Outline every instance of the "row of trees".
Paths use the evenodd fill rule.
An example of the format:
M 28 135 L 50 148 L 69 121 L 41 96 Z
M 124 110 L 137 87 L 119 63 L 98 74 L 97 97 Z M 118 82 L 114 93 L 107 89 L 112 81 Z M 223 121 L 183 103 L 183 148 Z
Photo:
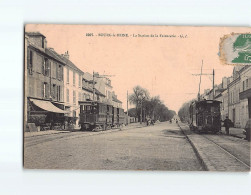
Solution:
M 137 86 L 133 88 L 133 92 L 129 97 L 129 103 L 135 105 L 135 108 L 131 108 L 128 112 L 129 116 L 137 118 L 140 122 L 145 121 L 146 118 L 150 118 L 155 120 L 164 121 L 170 120 L 174 115 L 176 115 L 175 111 L 169 110 L 160 99 L 160 97 L 158 96 L 150 97 L 150 95 L 147 89 L 145 89 L 140 86 Z
M 178 116 L 180 117 L 181 121 L 185 122 L 189 122 L 189 117 L 190 113 L 189 112 L 189 108 L 192 102 L 196 100 L 194 99 L 192 100 L 187 102 L 183 104 L 181 108 L 180 108 L 178 112 Z
M 189 118 L 189 112 L 190 102 L 187 102 L 183 104 L 181 108 L 180 108 L 178 112 L 178 116 L 179 116 L 181 121 L 184 122 L 188 122 Z

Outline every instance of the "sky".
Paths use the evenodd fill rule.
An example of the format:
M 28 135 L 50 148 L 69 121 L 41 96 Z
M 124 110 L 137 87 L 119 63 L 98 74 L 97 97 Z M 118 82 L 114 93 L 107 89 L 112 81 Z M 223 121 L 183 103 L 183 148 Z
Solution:
M 234 27 L 211 27 L 159 26 L 115 25 L 78 25 L 32 24 L 28 24 L 24 27 L 26 32 L 36 31 L 41 33 L 46 36 L 47 46 L 53 48 L 60 54 L 69 51 L 70 60 L 84 72 L 92 73 L 93 71 L 108 75 L 114 75 L 110 77 L 113 88 L 118 97 L 123 102 L 123 106 L 126 110 L 127 90 L 130 95 L 134 86 L 139 85 L 149 91 L 151 96 L 160 96 L 160 98 L 168 108 L 177 112 L 183 103 L 197 97 L 199 86 L 199 76 L 192 75 L 200 73 L 201 66 L 203 61 L 203 73 L 211 73 L 215 68 L 215 84 L 220 84 L 224 76 L 231 76 L 234 66 L 221 64 L 218 54 L 220 38 L 233 32 L 238 33 L 245 33 L 250 32 L 250 28 Z M 208 75 L 201 78 L 201 94 L 205 89 L 212 88 L 212 76 Z M 113 36 L 99 36 L 100 33 L 108 34 Z M 117 34 L 127 34 L 129 37 L 122 37 Z M 94 36 L 86 36 L 87 33 L 93 33 Z M 129 104 L 129 108 L 134 106 Z

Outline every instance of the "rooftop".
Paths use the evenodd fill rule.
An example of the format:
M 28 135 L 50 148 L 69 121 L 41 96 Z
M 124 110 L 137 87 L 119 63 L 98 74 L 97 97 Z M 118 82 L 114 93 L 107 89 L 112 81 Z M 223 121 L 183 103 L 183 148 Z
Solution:
M 63 61 L 64 61 L 64 63 L 73 69 L 83 74 L 84 72 L 78 68 L 75 64 L 65 57 L 59 54 L 52 48 L 48 49 L 56 56 Z
M 46 38 L 44 35 L 39 32 L 25 32 L 26 35 L 31 36 L 41 36 L 45 38 Z

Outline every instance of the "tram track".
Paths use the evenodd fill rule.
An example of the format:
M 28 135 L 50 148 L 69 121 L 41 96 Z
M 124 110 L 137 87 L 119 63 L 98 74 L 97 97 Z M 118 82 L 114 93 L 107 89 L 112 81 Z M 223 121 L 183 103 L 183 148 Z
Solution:
M 250 171 L 250 145 L 243 140 L 234 137 L 229 139 L 222 135 L 222 136 L 206 134 L 198 134 L 195 132 L 191 131 L 187 125 L 179 125 L 182 131 L 183 132 L 193 148 L 196 155 L 198 159 L 201 163 L 206 171 L 224 171 L 237 172 L 235 171 L 245 172 Z
M 233 158 L 239 162 L 244 166 L 250 170 L 250 163 L 248 164 L 242 160 L 230 151 L 225 147 L 217 143 L 213 140 L 209 138 L 207 137 L 209 136 L 204 135 L 200 135 L 211 142 L 218 147 L 218 148 L 226 153 Z

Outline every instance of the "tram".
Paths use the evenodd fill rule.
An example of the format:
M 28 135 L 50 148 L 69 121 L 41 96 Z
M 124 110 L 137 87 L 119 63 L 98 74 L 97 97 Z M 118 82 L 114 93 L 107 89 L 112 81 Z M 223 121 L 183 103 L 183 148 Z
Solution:
M 125 116 L 124 114 L 124 110 L 120 108 L 113 107 L 113 106 L 109 104 L 96 101 L 79 101 L 80 109 L 80 117 L 79 124 L 81 125 L 81 129 L 84 130 L 94 131 L 98 131 L 110 129 L 113 127 L 118 127 L 122 125 L 123 125 Z
M 194 131 L 203 132 L 209 132 L 216 133 L 220 131 L 221 129 L 221 119 L 220 106 L 221 102 L 220 101 L 212 100 L 200 100 L 202 101 L 198 101 L 192 102 L 189 108 L 190 120 L 190 129 Z

